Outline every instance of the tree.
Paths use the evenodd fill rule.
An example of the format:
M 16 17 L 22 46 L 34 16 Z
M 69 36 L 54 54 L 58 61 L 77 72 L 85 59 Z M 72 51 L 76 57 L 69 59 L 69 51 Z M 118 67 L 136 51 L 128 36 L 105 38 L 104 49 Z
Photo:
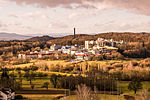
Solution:
M 18 82 L 16 80 L 14 76 L 14 74 L 10 74 L 12 75 L 9 77 L 7 71 L 4 70 L 2 73 L 0 82 L 0 86 L 4 88 L 10 88 L 14 90 L 20 90 L 21 88 L 21 84 Z
M 135 78 L 136 79 L 134 79 L 129 83 L 128 88 L 129 90 L 133 90 L 136 95 L 136 92 L 140 89 L 142 89 L 142 84 L 140 80 Z
M 0 82 L 2 87 L 7 87 L 9 83 L 8 79 L 9 80 L 10 79 L 8 74 L 6 70 L 5 69 L 2 73 L 1 78 L 1 82 Z
M 49 82 L 45 82 L 42 87 L 42 88 L 46 88 L 48 91 Z
M 31 85 L 32 84 L 32 80 L 34 80 L 36 75 L 33 71 L 26 71 L 25 75 L 24 75 L 26 78 L 28 82 L 29 80 Z
M 92 91 L 90 87 L 85 86 L 87 85 L 80 84 L 82 85 L 78 85 L 77 87 L 76 94 L 77 94 L 76 98 L 77 96 L 76 100 L 99 100 L 100 99 L 98 95 L 97 96 L 96 91 Z
M 36 71 L 40 68 L 34 65 L 31 65 L 30 68 L 32 71 Z
M 52 74 L 50 78 L 50 81 L 53 85 L 55 89 L 57 85 L 58 80 L 57 82 L 58 76 L 56 74 Z
M 19 68 L 17 68 L 17 70 L 19 78 L 20 83 L 22 86 L 22 80 L 23 76 L 22 78 L 23 74 L 21 73 L 21 69 Z
M 31 88 L 34 89 L 35 85 L 33 84 L 31 84 Z
M 148 89 L 145 89 L 141 91 L 140 94 L 142 100 L 148 100 L 149 98 L 148 93 Z

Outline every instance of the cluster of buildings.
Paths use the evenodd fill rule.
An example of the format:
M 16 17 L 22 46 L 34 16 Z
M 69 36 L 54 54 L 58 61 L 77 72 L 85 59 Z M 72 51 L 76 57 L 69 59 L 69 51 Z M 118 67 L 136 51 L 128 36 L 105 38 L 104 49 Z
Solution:
M 98 55 L 106 53 L 109 54 L 112 52 L 117 52 L 118 48 L 115 47 L 119 44 L 123 44 L 123 41 L 120 42 L 116 41 L 112 40 L 114 39 L 107 40 L 102 38 L 98 38 L 96 41 L 92 40 L 93 41 L 85 41 L 85 46 L 86 47 L 82 48 L 77 44 L 71 46 L 65 45 L 67 46 L 62 46 L 58 44 L 55 44 L 50 47 L 49 51 L 42 51 L 42 50 L 39 52 L 36 51 L 28 53 L 20 54 L 18 56 L 19 59 L 24 59 L 28 58 L 32 59 L 41 58 L 48 56 L 52 56 L 52 55 L 56 57 L 58 60 L 59 58 L 59 56 L 64 55 L 74 55 L 77 60 L 88 60 L 88 56 L 93 55 Z
M 90 51 L 95 50 L 93 51 L 98 50 L 98 51 L 103 53 L 106 52 L 110 52 L 118 50 L 118 48 L 116 48 L 117 45 L 125 43 L 122 41 L 121 42 L 115 41 L 112 39 L 109 40 L 101 38 L 99 38 L 95 41 L 91 40 L 93 41 L 85 41 L 85 49 L 89 50 Z

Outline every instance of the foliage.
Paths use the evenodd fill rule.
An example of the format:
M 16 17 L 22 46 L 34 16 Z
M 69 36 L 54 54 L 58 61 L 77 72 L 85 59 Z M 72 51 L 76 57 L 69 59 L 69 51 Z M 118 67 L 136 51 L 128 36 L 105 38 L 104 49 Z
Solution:
M 34 89 L 35 85 L 33 84 L 31 84 L 31 88 Z
M 50 77 L 50 81 L 53 85 L 55 89 L 56 88 L 58 81 L 59 76 L 55 75 L 57 74 L 52 74 Z
M 36 76 L 36 74 L 32 71 L 27 71 L 24 76 L 24 78 L 25 76 L 28 82 L 29 80 L 31 85 L 32 84 L 32 80 L 34 80 Z
M 149 99 L 148 94 L 148 90 L 147 89 L 143 89 L 140 93 L 141 97 L 142 100 L 148 100 Z
M 140 78 L 134 77 L 130 83 L 129 82 L 128 88 L 129 90 L 133 90 L 136 95 L 136 92 L 140 89 L 142 89 L 142 84 L 140 80 L 138 79 Z
M 54 81 L 53 84 L 54 85 L 54 82 L 56 82 L 55 84 L 57 88 L 62 88 L 66 89 L 75 90 L 77 85 L 84 84 L 89 87 L 90 87 L 93 91 L 95 86 L 98 90 L 105 91 L 111 91 L 109 90 L 113 91 L 117 90 L 116 82 L 114 78 L 115 77 L 112 77 L 109 75 L 103 73 L 100 75 L 99 76 L 97 72 L 97 76 L 91 74 L 88 76 L 84 77 L 79 75 L 80 76 L 72 76 L 74 75 L 66 76 L 60 76 L 60 74 L 58 79 L 56 75 L 55 76 L 55 81 Z
M 16 75 L 11 74 L 13 75 L 9 76 L 8 75 L 7 71 L 3 71 L 1 76 L 0 85 L 2 87 L 6 88 L 10 88 L 14 90 L 20 90 L 21 88 L 21 84 L 20 83 L 16 81 L 15 76 Z
M 45 82 L 42 87 L 43 88 L 44 88 L 48 89 L 49 83 L 50 82 Z
M 100 100 L 99 96 L 95 93 L 97 92 L 95 90 L 93 94 L 93 92 L 90 88 L 85 85 L 81 84 L 82 85 L 78 85 L 77 88 L 76 93 L 77 97 L 76 95 L 76 100 Z
M 23 96 L 21 95 L 16 95 L 15 98 L 15 100 L 18 100 L 23 99 Z

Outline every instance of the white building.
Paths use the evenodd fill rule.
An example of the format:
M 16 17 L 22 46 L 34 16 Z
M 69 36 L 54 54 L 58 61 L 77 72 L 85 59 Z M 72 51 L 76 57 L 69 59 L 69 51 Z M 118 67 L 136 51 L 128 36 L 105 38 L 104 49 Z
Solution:
M 73 47 L 69 46 L 62 46 L 61 50 L 63 54 L 64 53 L 67 54 L 71 54 L 71 48 Z
M 55 44 L 50 47 L 50 51 L 54 51 L 62 48 L 61 47 L 61 46 L 57 44 Z
M 89 49 L 89 41 L 85 41 L 85 49 Z
M 118 46 L 119 42 L 120 44 L 124 42 L 120 42 L 115 41 L 112 39 L 109 40 L 101 38 L 99 38 L 95 41 L 85 41 L 85 49 L 103 49 L 103 47 L 107 46 L 112 47 L 116 47 L 117 44 Z

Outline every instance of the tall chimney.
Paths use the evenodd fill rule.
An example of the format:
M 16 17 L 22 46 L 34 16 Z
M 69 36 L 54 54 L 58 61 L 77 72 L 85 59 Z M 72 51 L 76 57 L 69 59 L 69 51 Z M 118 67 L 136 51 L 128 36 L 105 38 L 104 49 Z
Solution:
M 76 34 L 76 29 L 74 27 L 74 39 Z

